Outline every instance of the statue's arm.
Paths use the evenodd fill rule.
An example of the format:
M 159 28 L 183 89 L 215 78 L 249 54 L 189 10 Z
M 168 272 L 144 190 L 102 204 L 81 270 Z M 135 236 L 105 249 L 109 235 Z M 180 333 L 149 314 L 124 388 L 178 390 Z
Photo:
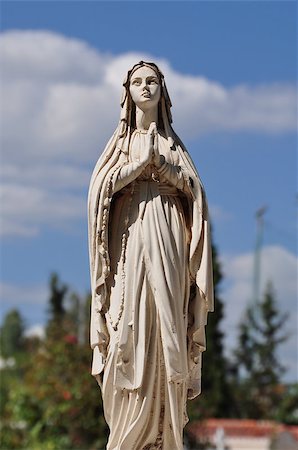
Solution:
M 192 187 L 191 185 L 192 181 L 190 177 L 186 168 L 182 165 L 177 165 L 170 163 L 166 161 L 164 156 L 160 155 L 159 161 L 156 165 L 158 173 L 165 178 L 173 185 L 179 189 L 189 194 L 193 193 L 192 192 Z
M 119 191 L 132 182 L 137 178 L 140 176 L 144 169 L 144 165 L 139 162 L 132 162 L 130 163 L 124 164 L 118 174 L 117 179 L 115 184 L 115 188 L 114 192 L 115 192 Z
M 157 144 L 156 135 L 157 134 L 155 122 L 151 122 L 150 126 L 146 135 L 146 142 L 144 147 L 141 153 L 141 157 L 139 161 L 131 162 L 123 161 L 123 164 L 117 178 L 115 186 L 115 192 L 120 190 L 140 176 L 141 174 L 152 161 Z
M 114 192 L 120 191 L 123 188 L 129 184 L 141 175 L 141 174 L 152 161 L 153 143 L 149 133 L 148 142 L 143 151 L 140 161 L 131 162 L 127 162 L 127 160 L 123 159 L 122 166 L 118 174 L 117 179 L 115 184 L 115 188 Z

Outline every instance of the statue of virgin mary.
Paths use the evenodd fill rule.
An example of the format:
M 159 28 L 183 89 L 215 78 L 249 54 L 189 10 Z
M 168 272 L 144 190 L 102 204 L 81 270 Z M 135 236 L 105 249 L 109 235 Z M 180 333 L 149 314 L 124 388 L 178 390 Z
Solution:
M 91 317 L 91 346 L 94 352 L 92 372 L 101 387 L 105 417 L 110 429 L 107 450 L 183 450 L 183 429 L 187 421 L 186 401 L 200 394 L 201 356 L 205 348 L 205 329 L 208 311 L 213 311 L 213 281 L 208 210 L 203 186 L 189 154 L 171 126 L 171 104 L 162 72 L 154 63 L 141 61 L 130 69 L 123 85 L 120 122 L 95 167 L 90 184 L 88 203 L 89 235 L 92 296 Z

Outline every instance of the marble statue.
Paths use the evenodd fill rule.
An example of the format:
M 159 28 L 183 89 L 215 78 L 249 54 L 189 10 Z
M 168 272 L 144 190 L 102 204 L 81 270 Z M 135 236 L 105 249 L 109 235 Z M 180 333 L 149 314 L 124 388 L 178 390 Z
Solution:
M 213 291 L 211 251 L 207 204 L 202 184 L 190 156 L 171 126 L 171 103 L 162 72 L 155 64 L 141 61 L 130 69 L 123 84 L 120 122 L 95 167 L 91 180 L 88 199 L 90 256 L 92 295 L 91 320 L 91 346 L 93 350 L 92 372 L 101 387 L 105 417 L 110 429 L 107 450 L 183 450 L 183 429 L 187 421 L 186 402 L 200 394 L 201 356 L 205 348 L 205 328 L 208 311 L 213 311 Z

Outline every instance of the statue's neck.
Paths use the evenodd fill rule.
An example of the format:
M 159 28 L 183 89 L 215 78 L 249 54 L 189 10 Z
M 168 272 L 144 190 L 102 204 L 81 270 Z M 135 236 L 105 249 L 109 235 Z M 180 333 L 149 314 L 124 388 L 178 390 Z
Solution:
M 158 116 L 158 110 L 157 106 L 154 108 L 150 108 L 149 110 L 145 111 L 136 106 L 136 128 L 140 130 L 148 130 L 150 126 L 151 123 L 154 122 L 157 124 Z

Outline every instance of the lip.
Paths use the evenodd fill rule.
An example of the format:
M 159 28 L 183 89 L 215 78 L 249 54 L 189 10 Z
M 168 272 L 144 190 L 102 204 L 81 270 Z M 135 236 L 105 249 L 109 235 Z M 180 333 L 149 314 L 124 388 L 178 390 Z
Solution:
M 150 98 L 150 93 L 146 92 L 144 92 L 143 94 L 142 92 L 142 96 L 146 98 Z

